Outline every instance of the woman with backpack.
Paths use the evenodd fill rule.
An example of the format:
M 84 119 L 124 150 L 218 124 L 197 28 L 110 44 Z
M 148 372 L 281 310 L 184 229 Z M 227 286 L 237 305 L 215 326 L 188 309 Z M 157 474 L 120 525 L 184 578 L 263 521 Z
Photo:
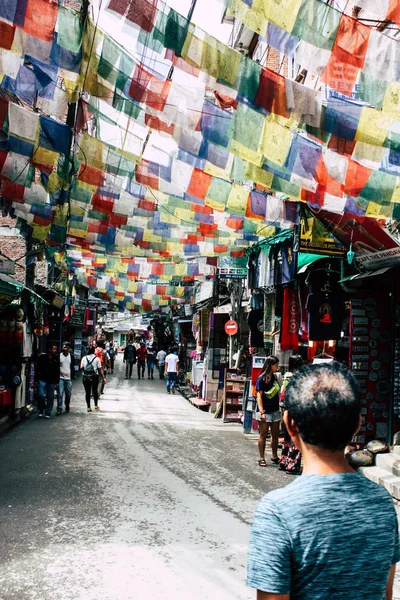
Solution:
M 91 405 L 91 394 L 93 394 L 95 409 L 99 409 L 98 403 L 99 393 L 98 395 L 99 379 L 99 374 L 102 379 L 104 385 L 106 381 L 102 366 L 100 359 L 95 354 L 95 348 L 90 346 L 87 356 L 84 356 L 81 361 L 81 368 L 83 371 L 83 384 L 85 389 L 87 409 L 87 412 L 92 412 Z
M 256 383 L 257 398 L 256 417 L 259 427 L 259 435 L 258 446 L 260 459 L 258 463 L 260 467 L 266 467 L 265 454 L 266 441 L 269 429 L 271 429 L 271 442 L 272 456 L 271 461 L 276 464 L 280 462 L 277 454 L 279 433 L 279 428 L 281 417 L 279 406 L 279 398 L 280 386 L 276 376 L 279 366 L 279 359 L 274 356 L 268 356 L 265 361 L 262 369 Z

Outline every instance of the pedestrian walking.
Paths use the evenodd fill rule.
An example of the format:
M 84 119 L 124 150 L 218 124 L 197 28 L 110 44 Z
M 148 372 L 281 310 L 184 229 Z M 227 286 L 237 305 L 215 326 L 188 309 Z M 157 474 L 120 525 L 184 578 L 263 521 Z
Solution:
M 257 398 L 256 417 L 259 427 L 259 438 L 258 442 L 259 456 L 259 467 L 266 467 L 265 452 L 266 441 L 269 429 L 271 429 L 271 442 L 272 456 L 271 461 L 276 464 L 280 462 L 277 454 L 279 437 L 279 429 L 281 417 L 279 406 L 279 398 L 280 386 L 276 376 L 279 366 L 279 359 L 274 356 L 268 356 L 265 361 L 262 369 L 256 383 Z
M 133 366 L 136 362 L 137 358 L 137 352 L 135 347 L 131 341 L 129 341 L 125 348 L 124 353 L 124 357 L 123 361 L 126 365 L 125 370 L 125 379 L 131 378 L 132 374 Z
M 58 386 L 57 405 L 57 415 L 62 415 L 63 399 L 64 397 L 65 408 L 65 412 L 70 412 L 70 404 L 72 392 L 72 380 L 75 379 L 75 360 L 73 355 L 70 350 L 70 343 L 64 342 L 62 346 L 62 351 L 59 357 L 60 363 L 60 378 Z
M 83 384 L 85 391 L 85 396 L 87 407 L 87 412 L 92 412 L 91 405 L 91 395 L 93 395 L 94 401 L 95 409 L 99 409 L 98 401 L 99 399 L 99 376 L 105 385 L 106 380 L 100 358 L 95 355 L 95 348 L 90 346 L 87 356 L 83 357 L 81 361 L 81 368 L 83 371 Z
M 144 378 L 145 374 L 146 362 L 147 354 L 147 350 L 144 342 L 141 342 L 139 347 L 136 351 L 137 357 L 137 365 L 138 379 Z
M 37 377 L 39 384 L 38 406 L 39 410 L 39 417 L 44 417 L 49 420 L 53 411 L 55 390 L 60 380 L 60 364 L 57 345 L 50 342 L 47 346 L 46 354 L 43 354 L 39 357 L 37 365 Z
M 165 359 L 165 368 L 166 384 L 167 392 L 169 395 L 171 390 L 174 395 L 175 393 L 175 389 L 177 381 L 177 377 L 179 366 L 179 359 L 177 355 L 177 350 L 173 350 L 167 355 Z
M 96 346 L 95 350 L 95 354 L 100 360 L 104 374 L 106 374 L 109 368 L 110 364 L 110 358 L 108 353 L 105 349 L 104 342 L 99 341 Z M 98 395 L 103 394 L 106 381 L 105 378 L 99 381 L 99 391 Z
M 164 379 L 165 363 L 165 361 L 167 354 L 164 349 L 160 349 L 157 354 L 156 357 L 157 365 L 159 373 L 160 380 Z
M 354 471 L 345 459 L 344 448 L 358 431 L 361 423 L 361 404 L 357 384 L 351 374 L 339 363 L 306 366 L 294 375 L 286 391 L 284 421 L 292 440 L 302 452 L 304 464 L 303 475 L 285 487 L 269 492 L 259 503 L 254 519 L 249 550 L 247 583 L 258 590 L 258 600 L 378 600 L 391 599 L 396 563 L 400 561 L 398 523 L 391 496 L 383 486 L 374 483 L 361 473 Z
M 115 353 L 114 346 L 112 345 L 110 345 L 108 352 L 110 363 L 109 369 L 111 373 L 112 374 L 113 374 L 115 358 Z
M 147 347 L 147 363 L 148 375 L 148 379 L 154 379 L 154 374 L 155 358 L 155 354 L 154 350 L 152 346 Z

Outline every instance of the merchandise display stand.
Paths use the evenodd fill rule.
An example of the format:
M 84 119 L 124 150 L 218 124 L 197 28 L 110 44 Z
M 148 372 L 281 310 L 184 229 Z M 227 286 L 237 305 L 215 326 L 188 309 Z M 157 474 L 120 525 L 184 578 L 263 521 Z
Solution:
M 243 404 L 246 379 L 244 375 L 240 375 L 238 369 L 229 368 L 225 370 L 224 386 L 223 409 L 223 420 L 225 423 L 232 422 L 241 422 L 243 415 Z

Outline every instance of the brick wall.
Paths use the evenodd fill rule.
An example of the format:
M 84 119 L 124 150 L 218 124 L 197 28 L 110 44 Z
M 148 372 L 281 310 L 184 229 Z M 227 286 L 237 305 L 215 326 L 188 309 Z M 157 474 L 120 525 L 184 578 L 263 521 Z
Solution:
M 24 238 L 19 234 L 14 234 L 14 230 L 16 225 L 16 219 L 0 216 L 0 251 L 4 257 L 13 260 L 21 258 L 21 260 L 15 264 L 15 272 L 13 276 L 14 279 L 21 283 L 25 283 L 25 261 L 26 247 Z M 45 284 L 47 279 L 47 266 L 45 261 L 36 263 L 35 283 Z

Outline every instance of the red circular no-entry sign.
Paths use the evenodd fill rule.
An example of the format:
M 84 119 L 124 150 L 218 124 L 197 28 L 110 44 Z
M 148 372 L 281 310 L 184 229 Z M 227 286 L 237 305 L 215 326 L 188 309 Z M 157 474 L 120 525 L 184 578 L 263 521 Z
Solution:
M 233 320 L 228 320 L 230 321 L 227 321 L 224 328 L 226 333 L 231 336 L 236 334 L 238 330 L 238 326 L 237 322 Z

